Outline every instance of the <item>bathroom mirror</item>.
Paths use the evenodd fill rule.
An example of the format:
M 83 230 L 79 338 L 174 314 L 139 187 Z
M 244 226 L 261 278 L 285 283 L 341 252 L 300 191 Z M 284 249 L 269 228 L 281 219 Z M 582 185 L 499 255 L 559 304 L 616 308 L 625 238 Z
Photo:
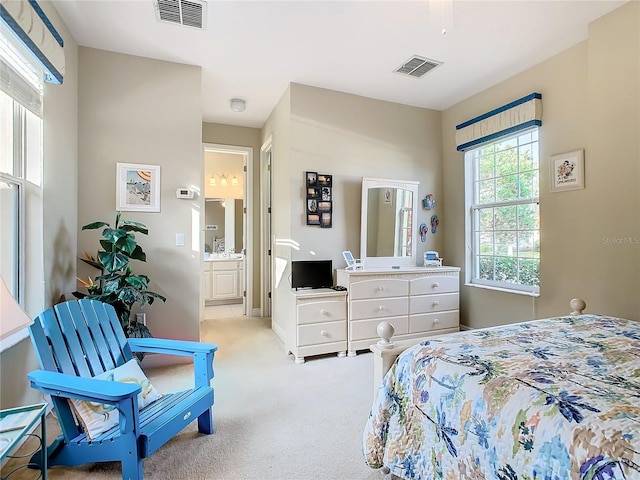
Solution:
M 207 198 L 205 204 L 205 253 L 219 254 L 224 253 L 237 253 L 242 252 L 243 234 L 242 199 L 224 198 Z
M 382 179 L 364 177 L 362 183 L 361 238 L 361 251 L 360 256 L 365 268 L 377 267 L 408 266 L 416 266 L 418 193 L 419 182 Z

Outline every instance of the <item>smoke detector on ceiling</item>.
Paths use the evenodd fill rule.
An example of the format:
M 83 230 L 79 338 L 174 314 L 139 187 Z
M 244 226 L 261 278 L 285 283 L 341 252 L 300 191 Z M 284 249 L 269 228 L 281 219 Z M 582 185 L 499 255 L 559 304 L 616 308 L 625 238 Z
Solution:
M 443 63 L 443 62 L 438 61 L 415 55 L 414 55 L 393 72 L 407 75 L 412 77 L 419 78 Z
M 206 12 L 207 4 L 205 1 L 193 0 L 154 0 L 156 15 L 159 21 L 171 23 L 202 29 L 206 28 Z

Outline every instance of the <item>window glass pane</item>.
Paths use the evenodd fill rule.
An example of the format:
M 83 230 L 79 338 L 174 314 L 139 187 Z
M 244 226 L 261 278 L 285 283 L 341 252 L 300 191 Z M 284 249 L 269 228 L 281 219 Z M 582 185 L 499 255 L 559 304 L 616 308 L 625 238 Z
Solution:
M 496 200 L 501 201 L 512 200 L 518 198 L 519 187 L 518 183 L 519 175 L 511 175 L 507 176 L 496 178 Z
M 489 231 L 494 229 L 494 208 L 484 208 L 478 210 L 478 218 L 477 223 L 479 230 Z
M 25 143 L 26 163 L 26 179 L 35 185 L 41 186 L 42 174 L 42 120 L 37 116 L 28 110 L 25 111 L 26 121 Z
M 535 286 L 539 286 L 539 260 L 522 259 L 518 259 L 519 269 L 519 282 L 525 285 Z
M 516 206 L 507 206 L 495 208 L 495 224 L 494 228 L 497 230 L 516 230 L 517 226 L 517 216 L 516 214 L 517 210 Z
M 4 180 L 0 180 L 0 273 L 4 279 L 10 291 L 17 297 L 18 295 L 18 273 L 19 243 L 18 239 L 19 225 L 19 185 L 10 181 Z
M 480 255 L 492 255 L 494 252 L 494 243 L 493 233 L 479 233 L 479 244 L 478 246 Z
M 13 117 L 13 99 L 0 90 L 0 172 L 6 173 L 11 175 L 15 175 L 14 166 L 14 161 L 13 138 L 14 134 Z
M 495 262 L 495 280 L 500 282 L 511 283 L 518 283 L 518 276 L 517 263 L 516 259 L 508 257 L 496 257 Z
M 476 201 L 479 203 L 487 203 L 495 201 L 495 180 L 493 179 L 484 181 L 478 182 L 478 196 Z
M 484 156 L 480 157 L 479 162 L 479 169 L 478 174 L 480 179 L 484 179 L 493 177 L 495 175 L 494 170 L 494 158 L 493 154 L 488 156 Z
M 478 278 L 485 280 L 493 280 L 495 276 L 493 257 L 479 257 L 479 267 Z

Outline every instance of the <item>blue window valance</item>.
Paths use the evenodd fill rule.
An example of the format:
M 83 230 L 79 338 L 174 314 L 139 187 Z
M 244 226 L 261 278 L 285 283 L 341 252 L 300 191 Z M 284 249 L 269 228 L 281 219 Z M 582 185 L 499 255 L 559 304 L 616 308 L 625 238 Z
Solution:
M 541 126 L 542 110 L 541 93 L 533 93 L 460 124 L 456 126 L 456 143 L 458 152 L 470 149 L 502 136 L 508 135 L 535 126 Z
M 5 26 L 16 35 L 25 46 L 38 60 L 42 65 L 45 71 L 45 81 L 62 85 L 65 67 L 64 46 L 62 38 L 49 19 L 35 0 L 0 0 L 0 14 L 3 30 Z

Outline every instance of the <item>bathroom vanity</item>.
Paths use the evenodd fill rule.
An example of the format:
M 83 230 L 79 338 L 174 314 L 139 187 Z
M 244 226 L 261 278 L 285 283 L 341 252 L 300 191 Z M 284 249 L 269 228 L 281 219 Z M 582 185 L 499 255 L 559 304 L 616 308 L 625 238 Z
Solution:
M 204 292 L 205 304 L 210 305 L 237 303 L 242 303 L 244 288 L 244 258 L 241 254 L 219 255 L 212 254 L 204 262 Z

